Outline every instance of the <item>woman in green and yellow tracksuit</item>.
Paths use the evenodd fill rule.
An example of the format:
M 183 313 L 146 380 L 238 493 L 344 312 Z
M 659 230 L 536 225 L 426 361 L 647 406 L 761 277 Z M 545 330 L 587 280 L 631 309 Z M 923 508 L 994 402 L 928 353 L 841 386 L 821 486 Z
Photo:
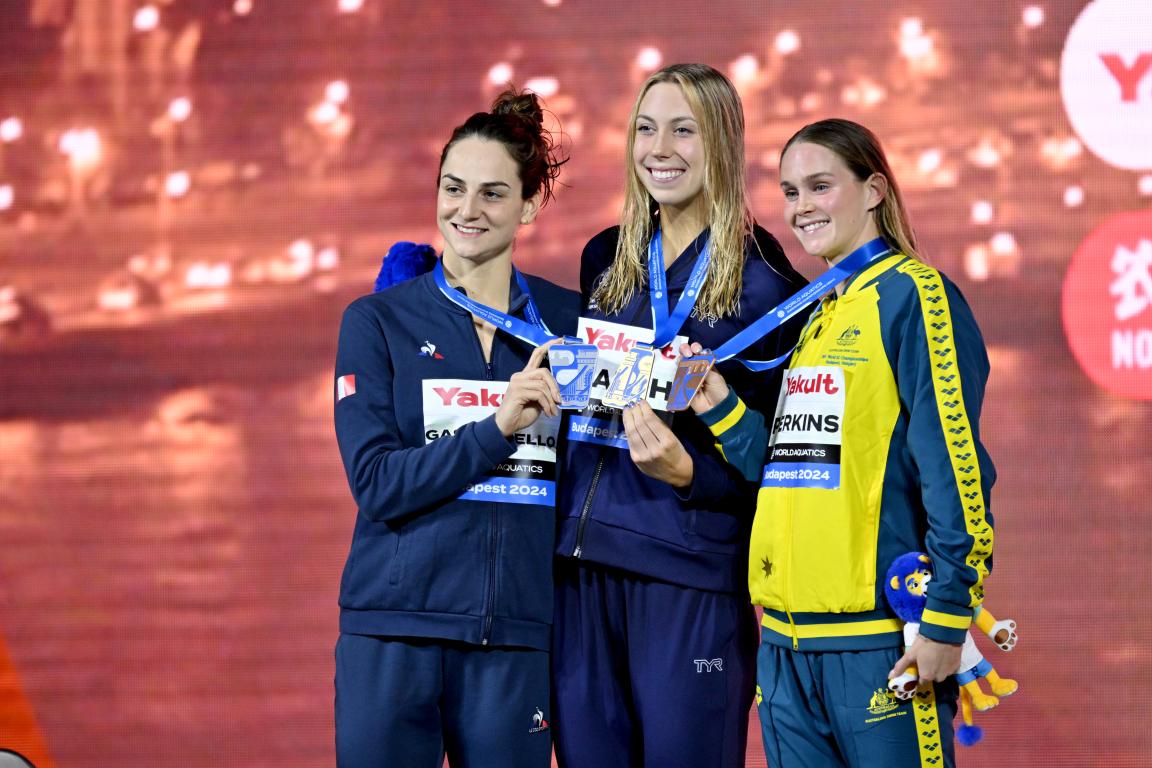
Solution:
M 896 182 L 877 139 L 868 129 L 846 120 L 826 120 L 803 128 L 786 144 L 780 165 L 786 220 L 806 251 L 833 265 L 863 246 L 879 254 L 830 293 L 815 309 L 789 362 L 772 424 L 740 402 L 719 376 L 711 376 L 693 404 L 717 437 L 729 461 L 761 481 L 749 555 L 749 589 L 752 601 L 764 608 L 758 666 L 758 704 L 768 762 L 774 766 L 888 766 L 953 765 L 952 728 L 957 693 L 952 674 L 991 565 L 993 530 L 988 504 L 995 471 L 979 439 L 979 417 L 989 365 L 981 334 L 963 297 L 947 278 L 918 259 Z M 910 551 L 929 552 L 935 567 L 918 640 L 904 652 L 901 623 L 883 599 L 884 575 L 893 558 Z M 889 694 L 887 680 L 914 663 L 922 685 L 910 702 Z

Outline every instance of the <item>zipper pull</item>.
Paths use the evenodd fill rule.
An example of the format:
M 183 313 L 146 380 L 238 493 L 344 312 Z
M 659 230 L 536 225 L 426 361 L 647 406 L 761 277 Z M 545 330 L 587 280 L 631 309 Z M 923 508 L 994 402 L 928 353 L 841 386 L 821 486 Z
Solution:
M 494 370 L 492 362 L 488 361 L 490 362 L 486 362 L 486 376 L 487 380 L 494 380 Z
M 577 545 L 573 553 L 573 557 L 577 559 L 581 557 L 582 551 L 582 546 Z

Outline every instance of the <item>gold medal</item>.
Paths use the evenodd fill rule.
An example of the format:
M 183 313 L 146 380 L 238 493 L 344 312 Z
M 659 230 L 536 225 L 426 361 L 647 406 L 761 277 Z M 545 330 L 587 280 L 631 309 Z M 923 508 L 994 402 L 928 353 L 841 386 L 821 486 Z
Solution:
M 602 400 L 603 405 L 615 408 L 622 408 L 646 399 L 650 385 L 655 353 L 651 345 L 636 343 L 625 355 L 610 383 L 607 393 Z

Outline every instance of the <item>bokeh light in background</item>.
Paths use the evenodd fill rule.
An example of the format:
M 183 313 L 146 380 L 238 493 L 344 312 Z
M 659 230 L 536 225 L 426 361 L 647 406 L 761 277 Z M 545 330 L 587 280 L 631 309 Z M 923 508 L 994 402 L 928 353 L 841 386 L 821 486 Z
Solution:
M 1152 459 L 1147 436 L 1152 426 L 1152 135 L 1152 6 L 1134 2 L 963 3 L 807 2 L 618 4 L 604 1 L 489 4 L 403 0 L 12 0 L 0 6 L 0 543 L 0 748 L 18 748 L 44 766 L 331 766 L 331 685 L 338 582 L 355 515 L 331 431 L 332 364 L 341 309 L 371 287 L 381 256 L 395 240 L 435 241 L 435 166 L 449 131 L 510 83 L 541 94 L 570 154 L 557 196 L 516 245 L 520 266 L 574 286 L 582 244 L 619 214 L 627 116 L 637 85 L 658 66 L 699 59 L 730 74 L 744 98 L 753 211 L 808 276 L 817 272 L 784 226 L 776 168 L 782 143 L 801 125 L 833 114 L 864 122 L 884 139 L 926 256 L 959 284 L 981 323 L 993 367 L 982 425 L 1000 476 L 990 504 L 998 522 L 996 568 L 987 586 L 991 611 L 1019 621 L 1021 643 L 1010 656 L 982 646 L 999 671 L 1021 681 L 1021 692 L 983 716 L 984 743 L 958 752 L 960 765 L 1146 766 L 1152 758 L 1149 631 Z M 764 764 L 754 719 L 748 765 Z

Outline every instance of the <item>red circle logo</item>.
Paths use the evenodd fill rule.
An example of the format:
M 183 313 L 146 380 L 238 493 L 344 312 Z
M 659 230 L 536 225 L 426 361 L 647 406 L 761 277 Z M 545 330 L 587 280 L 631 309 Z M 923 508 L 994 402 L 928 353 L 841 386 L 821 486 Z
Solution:
M 1070 349 L 1083 370 L 1095 383 L 1111 392 L 1130 398 L 1152 401 L 1152 211 L 1119 214 L 1098 227 L 1081 245 L 1073 257 L 1064 281 L 1062 311 L 1064 328 Z

